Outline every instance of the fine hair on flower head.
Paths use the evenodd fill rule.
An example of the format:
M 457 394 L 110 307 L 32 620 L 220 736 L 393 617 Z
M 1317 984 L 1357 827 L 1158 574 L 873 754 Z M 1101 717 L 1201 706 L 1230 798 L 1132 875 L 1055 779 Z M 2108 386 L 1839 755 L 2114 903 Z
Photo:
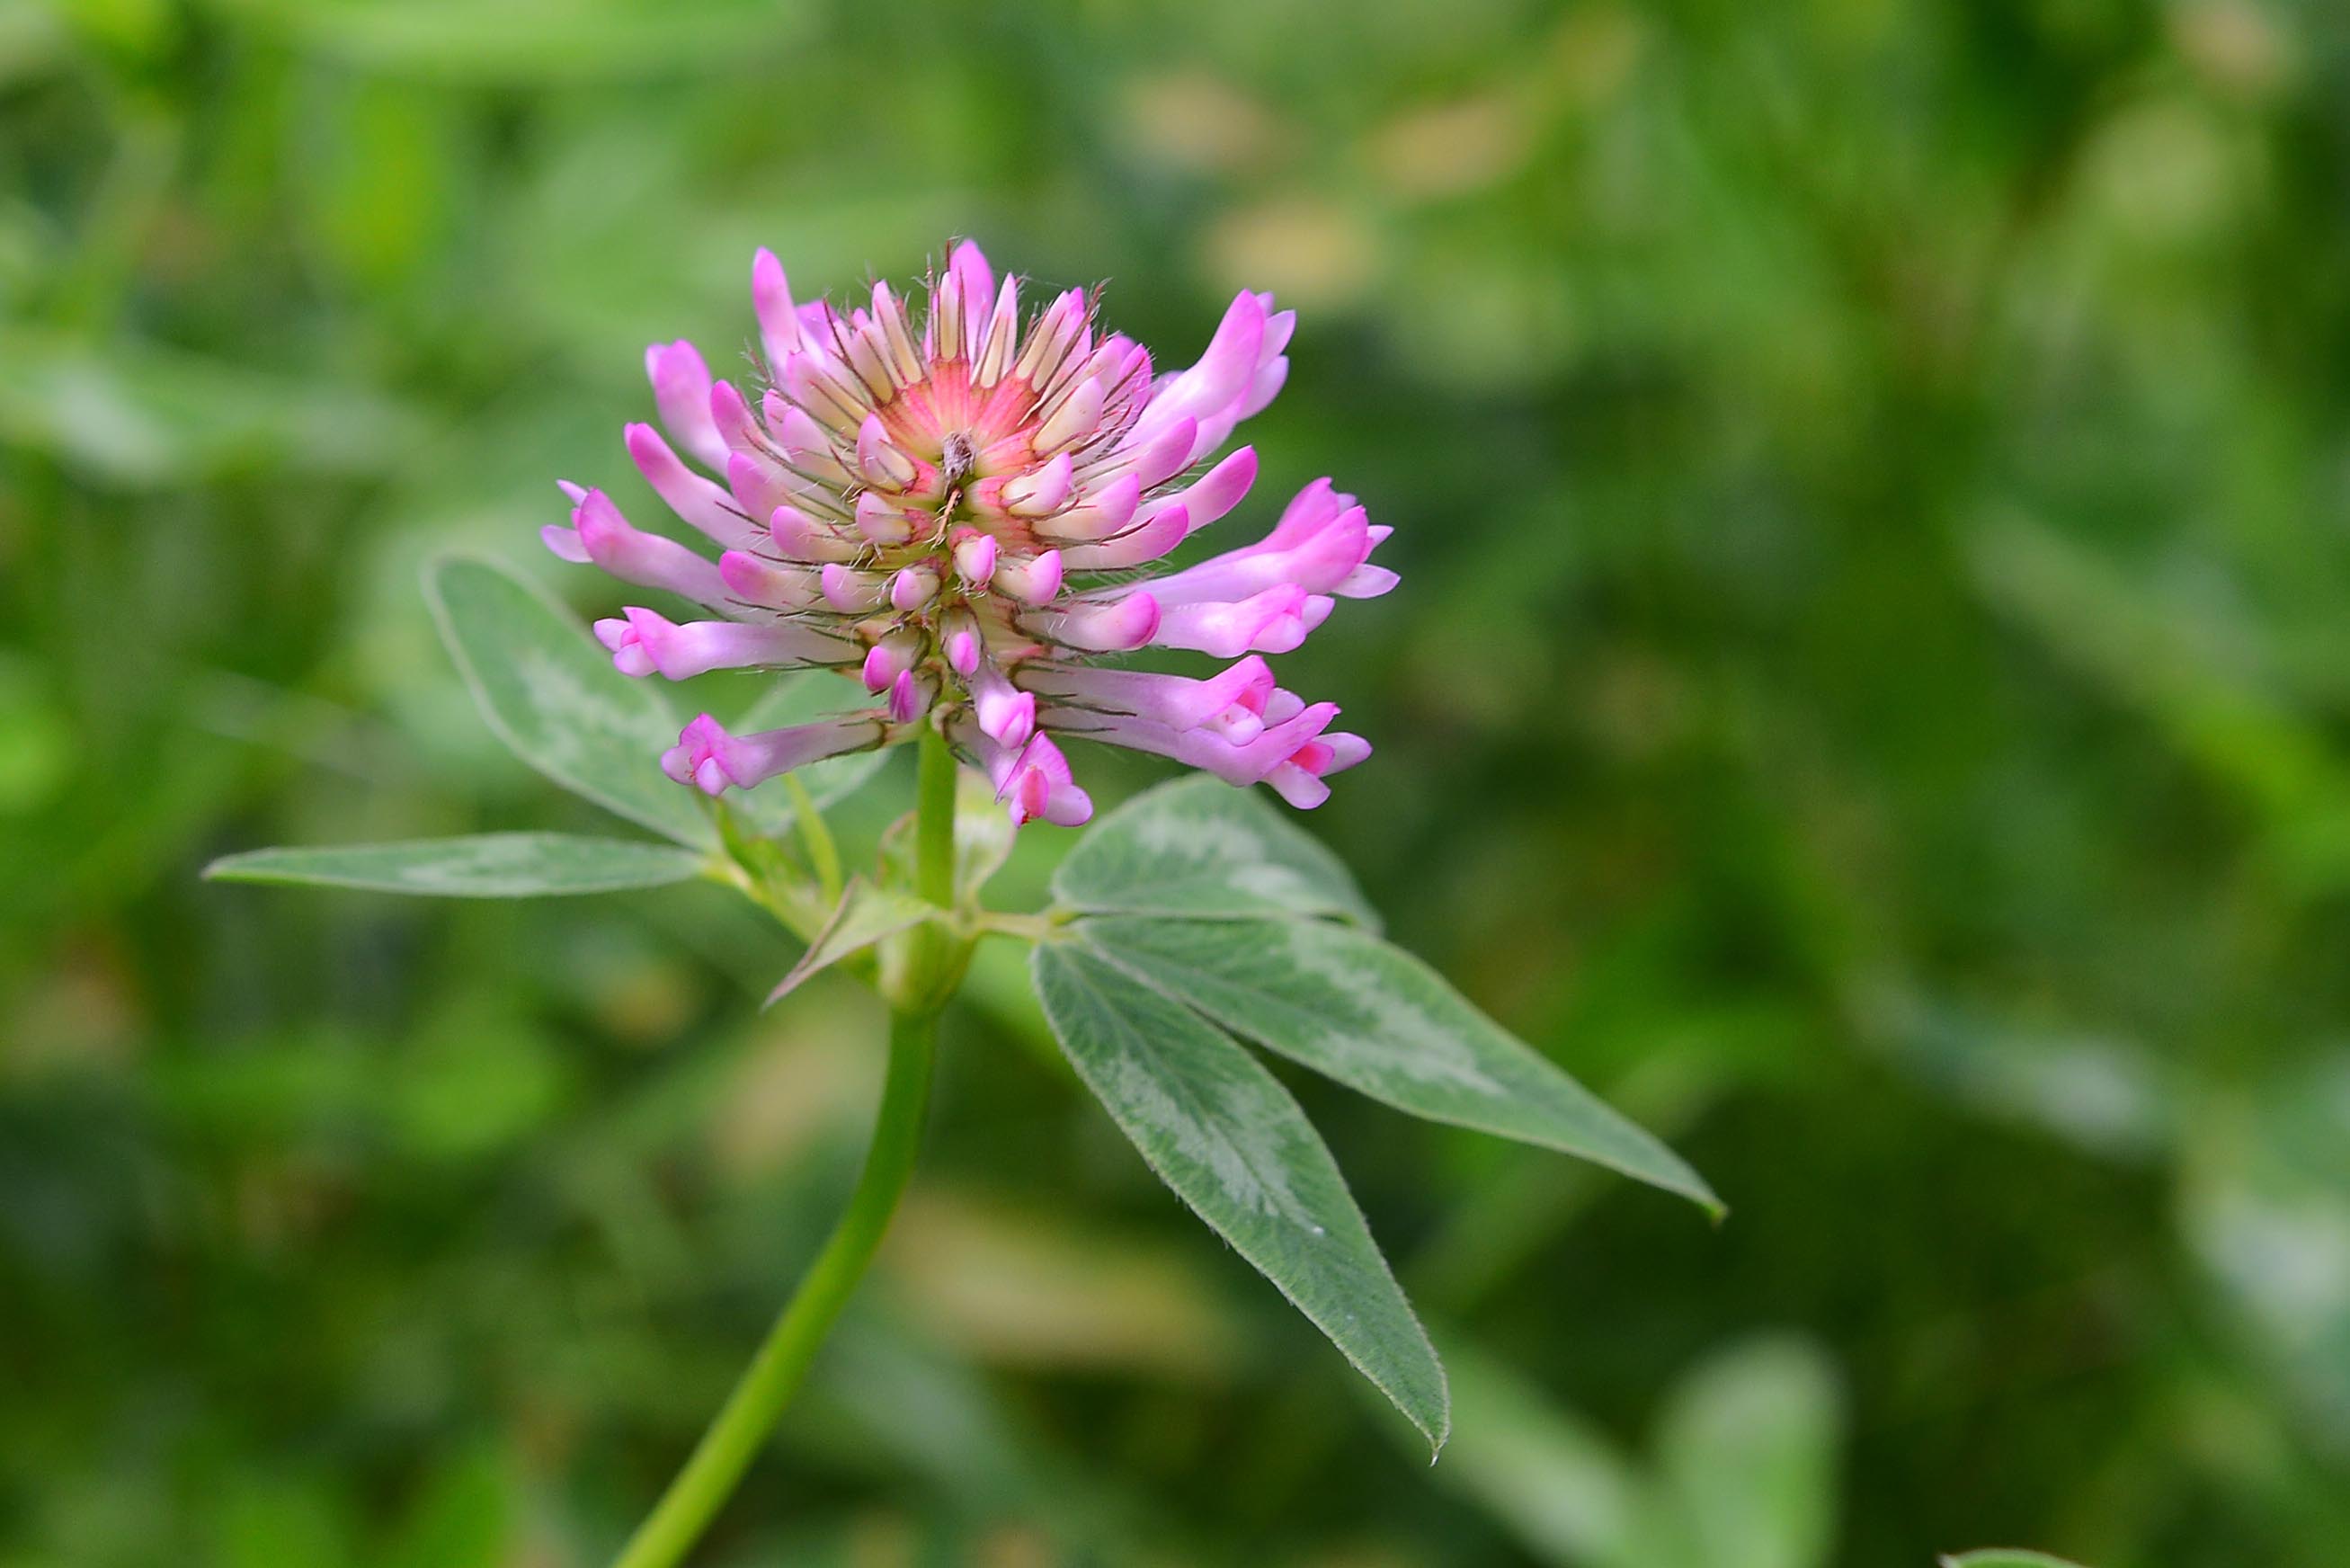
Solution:
M 1369 754 L 1362 737 L 1328 728 L 1339 710 L 1281 689 L 1263 656 L 1295 650 L 1342 598 L 1380 596 L 1397 578 L 1367 558 L 1389 532 L 1326 479 L 1298 492 L 1263 538 L 1176 571 L 1164 569 L 1167 554 L 1241 504 L 1257 474 L 1253 447 L 1216 457 L 1240 422 L 1265 408 L 1283 385 L 1295 317 L 1261 292 L 1238 294 L 1195 365 L 1159 374 L 1143 345 L 1096 327 L 1093 295 L 1069 288 L 1022 322 L 1019 279 L 995 276 L 975 244 L 961 241 L 926 286 L 926 313 L 880 282 L 866 305 L 795 304 L 783 265 L 763 248 L 751 269 L 764 380 L 745 392 L 718 379 L 689 341 L 651 345 L 645 358 L 661 426 L 629 425 L 628 453 L 665 504 L 719 547 L 717 557 L 630 524 L 606 493 L 565 483 L 571 524 L 543 530 L 556 555 L 698 604 L 720 618 L 679 620 L 638 606 L 594 628 L 623 673 L 681 680 L 718 669 L 834 669 L 880 701 L 813 723 L 736 736 L 706 713 L 690 723 L 660 762 L 671 778 L 716 795 L 838 753 L 896 744 L 933 725 L 993 782 L 1014 820 L 1078 826 L 1093 812 L 1055 737 L 1080 737 L 1165 756 L 1240 785 L 1265 783 L 1299 808 L 1327 798 L 1326 778 Z M 1147 647 L 1193 650 L 1230 663 L 1200 678 L 1120 669 L 1104 659 Z

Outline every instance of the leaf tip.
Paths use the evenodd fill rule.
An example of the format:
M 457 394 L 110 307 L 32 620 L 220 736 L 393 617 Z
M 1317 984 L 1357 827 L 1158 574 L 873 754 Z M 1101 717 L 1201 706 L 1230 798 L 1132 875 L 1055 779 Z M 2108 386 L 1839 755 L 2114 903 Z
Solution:
M 444 640 L 451 635 L 447 626 L 448 612 L 442 587 L 443 579 L 451 568 L 462 562 L 483 564 L 480 558 L 453 548 L 442 548 L 429 555 L 418 568 L 418 584 L 427 607 Z
M 216 857 L 202 867 L 198 874 L 199 880 L 241 883 L 270 880 L 265 875 L 257 877 L 252 874 L 249 867 L 255 860 L 272 852 L 265 850 L 250 850 Z
M 499 570 L 498 563 L 480 552 L 457 546 L 444 546 L 429 554 L 420 566 L 420 576 L 428 587 L 452 566 L 469 565 Z
M 1436 1375 L 1436 1398 L 1426 1403 L 1434 1407 L 1417 1411 L 1376 1377 L 1371 1378 L 1414 1426 L 1419 1428 L 1419 1436 L 1429 1439 L 1429 1469 L 1436 1469 L 1436 1460 L 1443 1457 L 1446 1443 L 1452 1441 L 1452 1378 L 1436 1350 L 1436 1345 L 1430 1345 L 1426 1328 L 1420 1328 L 1419 1340 L 1429 1353 L 1429 1366 Z
M 1731 1213 L 1729 1206 L 1719 1197 L 1705 1179 L 1677 1155 L 1666 1149 L 1672 1169 L 1670 1179 L 1651 1179 L 1654 1184 L 1695 1204 L 1704 1214 L 1711 1225 L 1719 1230 Z

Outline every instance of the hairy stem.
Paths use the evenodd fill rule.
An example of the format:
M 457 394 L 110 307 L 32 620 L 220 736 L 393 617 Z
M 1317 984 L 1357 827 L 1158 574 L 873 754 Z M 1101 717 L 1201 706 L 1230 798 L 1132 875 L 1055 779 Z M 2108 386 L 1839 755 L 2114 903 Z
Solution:
M 733 1490 L 805 1377 L 816 1351 L 868 1265 L 911 1175 L 928 1104 L 935 1050 L 937 1012 L 935 1007 L 891 1012 L 885 1087 L 863 1169 L 845 1211 L 751 1364 L 674 1481 L 616 1560 L 613 1568 L 672 1568 L 682 1562 Z M 922 896 L 944 907 L 952 903 L 955 763 L 942 739 L 931 734 L 922 742 L 918 799 L 917 886 Z
M 957 765 L 944 738 L 934 730 L 926 730 L 920 742 L 918 794 L 916 890 L 925 900 L 943 908 L 952 908 L 953 898 L 955 808 Z

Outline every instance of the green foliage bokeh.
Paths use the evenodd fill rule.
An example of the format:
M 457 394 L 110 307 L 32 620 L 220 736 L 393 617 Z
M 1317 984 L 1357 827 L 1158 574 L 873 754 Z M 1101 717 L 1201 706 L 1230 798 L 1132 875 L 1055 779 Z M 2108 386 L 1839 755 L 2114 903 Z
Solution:
M 958 233 L 1041 281 L 1107 281 L 1106 316 L 1182 364 L 1236 287 L 1272 287 L 1301 312 L 1288 389 L 1250 430 L 1265 468 L 1235 539 L 1319 473 L 1364 496 L 1406 581 L 1279 663 L 1379 748 L 1309 823 L 1356 869 L 1396 940 L 1691 1158 L 1733 1210 L 1717 1231 L 1670 1199 L 1536 1152 L 1412 1122 L 1286 1069 L 1456 1372 L 1456 1443 L 1435 1470 L 1310 1330 L 1168 1199 L 1056 1060 L 1013 962 L 982 962 L 949 1028 L 931 1146 L 899 1231 L 804 1404 L 713 1535 L 707 1562 L 1873 1567 L 2011 1540 L 2109 1568 L 2336 1568 L 2350 1552 L 2350 21 L 2319 0 L 1662 0 L 1035 5 L 112 0 L 0 9 L 0 1562 L 11 1568 L 462 1568 L 598 1562 L 650 1499 L 717 1401 L 844 1191 L 878 1078 L 879 1015 L 828 979 L 759 1016 L 792 954 L 716 888 L 488 907 L 199 884 L 199 866 L 250 846 L 606 826 L 504 755 L 435 643 L 417 568 L 450 545 L 511 559 L 586 607 L 611 591 L 538 551 L 566 476 L 656 511 L 619 450 L 649 339 L 693 337 L 724 373 L 749 331 L 748 256 L 770 244 L 805 293 L 916 273 Z M 1164 771 L 1098 751 L 1077 760 L 1105 805 Z M 998 886 L 1035 897 L 1066 837 L 1036 828 Z M 895 767 L 845 812 L 867 847 L 908 793 Z

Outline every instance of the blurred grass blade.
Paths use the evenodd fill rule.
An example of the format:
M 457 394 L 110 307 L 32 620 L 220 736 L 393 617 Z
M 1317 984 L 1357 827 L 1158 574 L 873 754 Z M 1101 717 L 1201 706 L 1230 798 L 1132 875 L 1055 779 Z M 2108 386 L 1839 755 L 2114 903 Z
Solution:
M 289 36 L 298 47 L 369 70 L 403 73 L 436 81 L 515 87 L 555 85 L 723 67 L 777 47 L 806 31 L 805 12 L 751 0 L 726 0 L 696 7 L 646 6 L 618 0 L 508 0 L 487 5 L 473 0 L 212 0 L 213 7 Z
M 1942 1556 L 1939 1560 L 1940 1568 L 2082 1568 L 2081 1564 L 2046 1553 L 2024 1549 L 1993 1548 Z
M 2184 608 L 2136 584 L 2115 566 L 2051 528 L 2016 515 L 1983 526 L 1971 540 L 1971 565 L 1982 590 L 2000 608 L 2026 624 L 2059 655 L 2116 698 L 2144 711 L 2179 752 L 2256 806 L 2290 857 L 2316 862 L 2303 869 L 2312 876 L 2345 874 L 2350 833 L 2350 771 L 2319 729 L 2275 692 L 2256 663 Z
M 1573 1153 L 1694 1200 L 1719 1213 L 1721 1206 L 1701 1178 L 1670 1149 L 1484 1016 L 1421 961 L 1363 931 L 1318 920 L 1180 921 L 1098 917 L 1079 923 L 1081 938 L 1118 968 L 1197 1008 L 1222 1024 L 1399 1110 Z
M 1055 1191 L 1027 1202 L 940 1177 L 912 1195 L 894 1222 L 882 1261 L 895 1277 L 905 1314 L 946 1345 L 993 1367 L 1141 1376 L 1204 1387 L 1229 1387 L 1253 1367 L 1253 1316 L 1231 1297 L 1222 1268 L 1188 1230 L 1132 1231 L 1072 1214 Z
M 211 1561 L 222 1568 L 356 1568 L 354 1510 L 345 1490 L 328 1476 L 253 1474 L 231 1478 L 218 1503 L 218 1537 Z
M 764 1005 L 773 1005 L 816 973 L 884 939 L 940 915 L 940 909 L 913 894 L 875 887 L 859 877 L 851 879 L 834 912 L 794 967 L 768 995 Z
M 1864 1037 L 1913 1079 L 1958 1103 L 2001 1120 L 2035 1127 L 2104 1158 L 2151 1160 L 2172 1153 L 2183 1118 L 2181 1086 L 2144 1044 L 2123 1036 L 2049 1030 L 1984 1014 L 1895 982 L 1859 992 L 1854 1011 L 1867 1026 Z
M 1477 1354 L 1448 1346 L 1447 1358 L 1459 1429 L 1437 1478 L 1474 1501 L 1539 1560 L 1564 1568 L 1591 1568 L 1625 1563 L 1637 1538 L 1637 1519 L 1647 1506 L 1645 1479 L 1604 1434 L 1551 1399 L 1524 1374 Z
M 1284 819 L 1255 794 L 1197 775 L 1155 787 L 1103 817 L 1081 840 L 1053 877 L 1053 890 L 1062 904 L 1090 912 L 1221 918 L 1273 915 L 1331 915 L 1376 929 L 1379 921 L 1340 862 L 1325 846 Z
M 517 1490 L 509 1467 L 494 1447 L 484 1444 L 463 1449 L 443 1460 L 427 1477 L 387 1550 L 375 1560 L 379 1568 L 495 1568 L 514 1561 Z
M 658 764 L 660 753 L 677 743 L 680 724 L 665 701 L 653 690 L 619 674 L 577 620 L 505 569 L 476 557 L 441 556 L 425 571 L 426 594 L 444 639 L 490 727 L 518 756 L 558 784 L 669 837 L 698 848 L 718 848 L 717 830 L 693 791 L 665 777 Z
M 1657 1445 L 1660 1484 L 1669 1513 L 1695 1548 L 1700 1568 L 1823 1568 L 1833 1544 L 1837 1515 L 1836 1462 L 1842 1424 L 1841 1397 L 1833 1369 L 1811 1345 L 1798 1340 L 1767 1337 L 1726 1350 L 1690 1373 L 1674 1389 L 1659 1424 Z
M 2350 1454 L 2350 1049 L 2334 1049 L 2310 1061 L 2278 1065 L 2244 1089 L 2206 1092 L 2199 1116 L 2189 1123 L 2178 1209 L 2183 1239 L 2215 1284 L 2228 1319 L 2310 1434 L 2336 1459 Z
M 1053 1028 L 1073 1066 L 1156 1172 L 1193 1210 L 1282 1291 L 1440 1450 L 1450 1426 L 1445 1376 L 1431 1346 L 1391 1274 L 1326 1147 L 1282 1085 L 1237 1043 L 1183 1006 L 1135 982 L 1080 943 L 1045 942 L 1032 956 L 1034 981 Z
M 268 848 L 222 857 L 206 867 L 204 876 L 214 880 L 344 888 L 407 895 L 502 898 L 584 894 L 655 887 L 688 880 L 702 875 L 710 863 L 696 853 L 662 845 L 548 833 L 504 833 L 378 844 Z
M 375 390 L 356 385 L 289 378 L 147 343 L 90 345 L 70 336 L 11 326 L 0 329 L 0 360 L 9 370 L 0 380 L 0 439 L 50 452 L 116 486 L 165 487 L 234 471 L 257 469 L 278 474 L 366 475 L 391 468 L 423 440 L 422 423 L 414 410 Z

